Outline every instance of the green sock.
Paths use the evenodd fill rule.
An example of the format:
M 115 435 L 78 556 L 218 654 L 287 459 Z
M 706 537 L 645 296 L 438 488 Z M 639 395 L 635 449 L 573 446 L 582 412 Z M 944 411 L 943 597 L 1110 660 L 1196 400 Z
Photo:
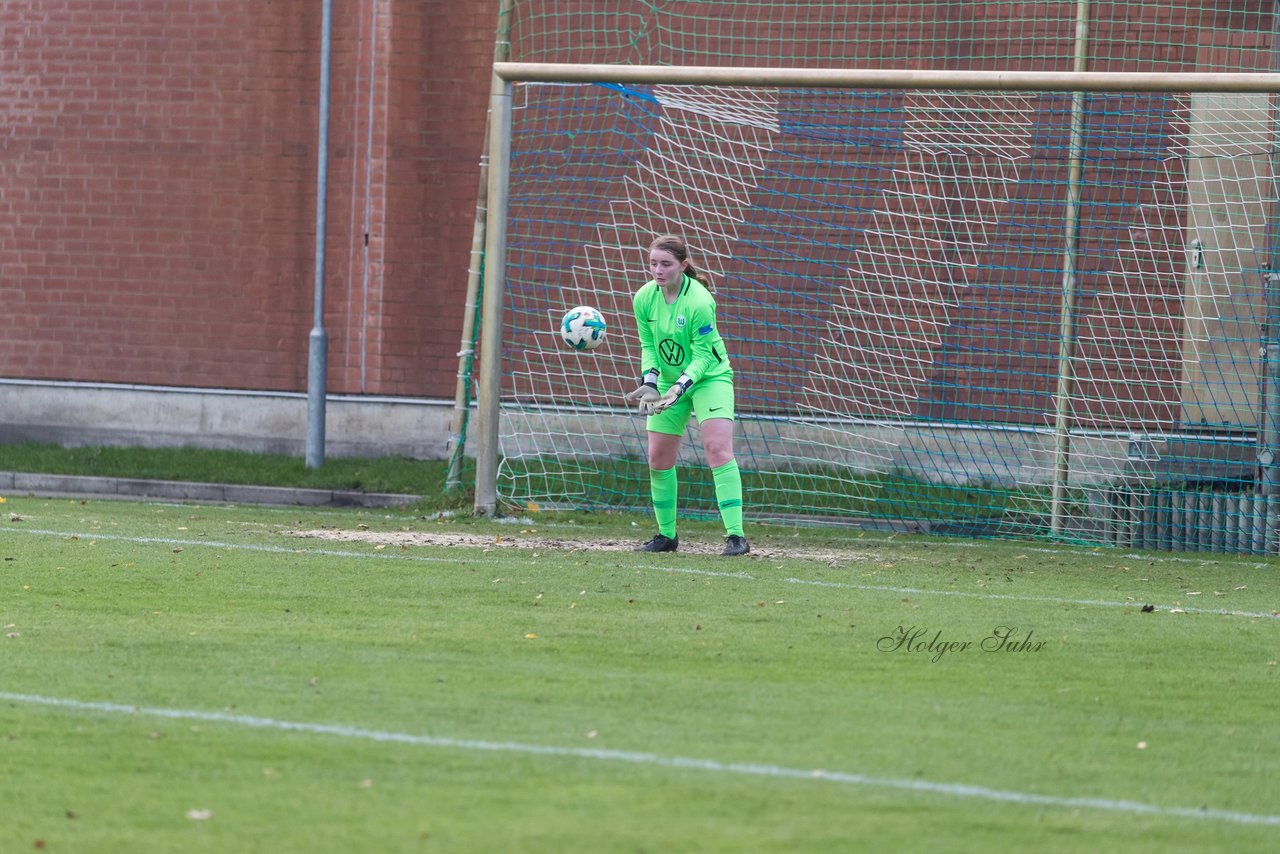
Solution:
M 716 496 L 720 513 L 727 535 L 743 536 L 743 510 L 741 474 L 736 459 L 712 469 Z
M 650 469 L 651 493 L 655 516 L 660 534 L 672 538 L 676 537 L 678 481 L 675 467 L 664 470 Z

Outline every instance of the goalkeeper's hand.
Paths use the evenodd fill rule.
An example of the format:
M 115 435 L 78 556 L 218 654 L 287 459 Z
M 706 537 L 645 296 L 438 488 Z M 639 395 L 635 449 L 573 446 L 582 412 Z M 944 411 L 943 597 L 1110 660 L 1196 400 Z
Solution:
M 642 402 L 640 406 L 642 412 L 651 415 L 655 415 L 667 409 L 677 401 L 682 393 L 682 389 L 678 384 L 670 387 L 667 392 L 651 402 Z
M 665 410 L 674 404 L 688 389 L 692 383 L 683 375 L 679 380 L 671 385 L 666 392 L 656 400 L 647 403 L 641 402 L 641 411 L 651 415 L 655 415 Z
M 659 400 L 661 396 L 655 384 L 645 382 L 633 391 L 625 395 L 624 398 L 628 403 L 634 403 L 638 404 L 642 414 L 648 414 L 647 407 L 653 403 Z

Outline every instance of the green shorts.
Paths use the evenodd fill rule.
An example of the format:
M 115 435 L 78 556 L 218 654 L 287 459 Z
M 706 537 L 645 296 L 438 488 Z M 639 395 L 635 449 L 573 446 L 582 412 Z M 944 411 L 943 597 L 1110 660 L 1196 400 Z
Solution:
M 697 381 L 668 409 L 655 415 L 648 416 L 647 427 L 649 431 L 673 435 L 681 435 L 685 432 L 691 414 L 696 415 L 699 423 L 718 418 L 735 419 L 733 375 L 727 373 Z

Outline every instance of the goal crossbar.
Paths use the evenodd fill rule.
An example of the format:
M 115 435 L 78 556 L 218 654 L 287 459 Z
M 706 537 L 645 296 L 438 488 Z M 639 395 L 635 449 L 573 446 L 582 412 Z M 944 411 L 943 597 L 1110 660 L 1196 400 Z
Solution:
M 1280 72 L 1152 72 L 870 69 L 839 69 L 589 64 L 561 63 L 497 62 L 492 66 L 496 78 L 508 82 L 648 84 L 666 85 L 771 86 L 789 88 L 821 87 L 834 88 L 1050 91 L 1280 93 Z

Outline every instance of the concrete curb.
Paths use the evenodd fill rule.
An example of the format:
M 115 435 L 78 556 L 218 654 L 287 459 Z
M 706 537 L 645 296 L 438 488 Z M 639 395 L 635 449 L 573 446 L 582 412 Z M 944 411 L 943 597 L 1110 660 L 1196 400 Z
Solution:
M 45 497 L 88 497 L 145 500 L 167 500 L 211 503 L 357 507 L 378 508 L 406 506 L 419 500 L 421 496 L 413 495 L 207 483 L 13 472 L 0 472 L 0 492 Z

